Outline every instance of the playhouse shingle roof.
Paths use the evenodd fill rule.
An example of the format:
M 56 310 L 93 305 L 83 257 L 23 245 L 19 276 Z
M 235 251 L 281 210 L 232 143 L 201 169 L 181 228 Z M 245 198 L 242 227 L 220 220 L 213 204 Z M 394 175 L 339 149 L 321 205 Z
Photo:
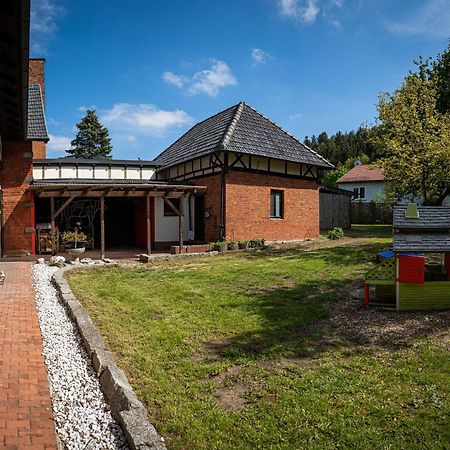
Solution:
M 401 229 L 431 229 L 436 230 L 443 229 L 450 230 L 450 207 L 434 206 L 418 206 L 419 215 L 419 219 L 409 219 L 405 217 L 405 213 L 407 206 L 394 206 L 393 223 L 393 227 Z
M 207 155 L 220 150 L 236 152 L 308 164 L 325 168 L 332 168 L 333 166 L 321 156 L 309 148 L 251 107 L 243 102 L 240 103 L 204 120 L 194 126 L 158 156 L 155 161 L 163 166 L 167 167 L 199 157 Z
M 450 233 L 428 233 L 414 234 L 404 233 L 402 234 L 394 234 L 393 241 L 393 250 L 397 252 L 450 252 Z
M 39 140 L 48 141 L 49 137 L 48 136 L 45 117 L 45 113 L 40 84 L 30 84 L 28 90 L 28 109 L 27 132 L 27 139 L 32 140 Z

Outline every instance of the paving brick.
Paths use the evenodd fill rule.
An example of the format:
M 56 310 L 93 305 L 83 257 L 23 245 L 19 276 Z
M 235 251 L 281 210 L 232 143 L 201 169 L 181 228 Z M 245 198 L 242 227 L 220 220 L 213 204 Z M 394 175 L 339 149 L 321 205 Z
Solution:
M 47 375 L 42 354 L 42 344 L 31 277 L 31 264 L 26 262 L 1 262 L 0 267 L 6 274 L 5 284 L 0 289 L 0 358 L 0 447 L 10 449 L 34 448 L 56 449 L 56 440 Z

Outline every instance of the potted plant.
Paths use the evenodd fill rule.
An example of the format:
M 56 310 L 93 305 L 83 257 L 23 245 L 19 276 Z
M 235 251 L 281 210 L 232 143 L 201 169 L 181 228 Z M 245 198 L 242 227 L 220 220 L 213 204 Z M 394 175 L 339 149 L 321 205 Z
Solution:
M 63 233 L 61 237 L 64 245 L 65 250 L 70 254 L 74 255 L 78 255 L 84 253 L 87 240 L 87 236 L 82 232 L 77 230 L 75 231 L 67 231 Z

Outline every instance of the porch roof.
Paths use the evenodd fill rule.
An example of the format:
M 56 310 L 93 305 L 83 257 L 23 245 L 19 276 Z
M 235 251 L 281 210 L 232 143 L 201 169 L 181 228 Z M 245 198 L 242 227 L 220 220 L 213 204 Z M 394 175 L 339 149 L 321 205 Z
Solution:
M 181 184 L 172 182 L 168 182 L 145 180 L 119 179 L 45 179 L 43 180 L 34 180 L 29 189 L 41 197 L 66 197 L 71 196 L 96 197 L 147 196 L 181 196 L 187 193 L 192 193 L 205 192 L 207 187 L 188 184 Z

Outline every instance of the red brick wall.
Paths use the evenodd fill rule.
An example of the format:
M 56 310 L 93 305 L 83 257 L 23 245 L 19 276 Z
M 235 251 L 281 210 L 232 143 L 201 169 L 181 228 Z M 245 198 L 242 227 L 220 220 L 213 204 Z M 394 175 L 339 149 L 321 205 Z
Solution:
M 44 71 L 45 59 L 29 59 L 29 84 L 40 84 L 43 98 L 45 106 L 45 80 L 44 75 L 45 75 Z
M 46 143 L 42 141 L 32 141 L 32 147 L 33 159 L 46 159 Z
M 319 196 L 318 185 L 316 181 L 261 174 L 231 171 L 226 176 L 226 240 L 263 238 L 269 241 L 280 240 L 298 240 L 310 237 L 319 237 Z M 270 189 L 282 190 L 284 194 L 284 219 L 273 219 L 269 218 L 270 210 Z M 207 196 L 211 196 L 209 190 Z
M 207 190 L 205 200 L 205 213 L 208 217 L 205 218 L 205 240 L 208 242 L 214 242 L 220 239 L 220 175 L 210 175 L 212 176 L 203 177 L 195 180 L 194 183 L 200 186 L 206 186 Z
M 34 225 L 34 202 L 32 194 L 26 191 L 29 185 L 32 173 L 32 142 L 11 142 L 5 141 L 3 145 L 2 155 L 3 159 L 2 166 L 0 172 L 0 182 L 3 194 L 3 215 L 2 220 L 3 246 L 3 251 L 5 255 L 16 255 L 34 252 L 35 238 L 34 232 L 30 232 Z

